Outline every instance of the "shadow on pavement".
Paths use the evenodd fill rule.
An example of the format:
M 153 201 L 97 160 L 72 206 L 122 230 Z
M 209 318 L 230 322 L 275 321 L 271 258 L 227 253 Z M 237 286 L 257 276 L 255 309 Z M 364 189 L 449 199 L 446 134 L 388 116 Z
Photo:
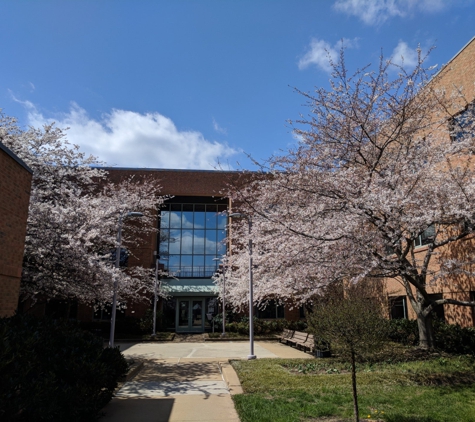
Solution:
M 106 415 L 99 420 L 103 422 L 169 422 L 175 399 L 171 398 L 150 399 L 132 398 L 123 399 L 115 398 L 102 410 Z
M 222 380 L 220 373 L 218 364 L 214 362 L 172 363 L 169 364 L 165 363 L 151 361 L 147 361 L 139 374 L 135 377 L 134 381 L 186 381 L 209 380 L 209 379 L 218 380 Z

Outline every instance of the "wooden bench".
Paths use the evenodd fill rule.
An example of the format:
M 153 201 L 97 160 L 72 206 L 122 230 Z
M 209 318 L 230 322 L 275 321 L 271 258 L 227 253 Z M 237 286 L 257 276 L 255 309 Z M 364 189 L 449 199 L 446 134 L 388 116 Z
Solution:
M 284 329 L 282 334 L 280 338 L 279 339 L 280 342 L 283 343 L 288 344 L 288 341 L 293 337 L 294 333 L 294 331 L 292 330 Z
M 317 357 L 327 357 L 331 356 L 329 346 L 327 342 L 322 341 L 322 350 L 316 350 L 319 349 L 315 347 L 315 339 L 313 334 L 309 334 L 304 332 L 294 331 L 289 330 L 285 329 L 279 339 L 280 342 L 288 345 L 293 346 L 301 350 L 307 351 L 311 353 L 315 352 L 321 354 Z
M 314 338 L 313 334 L 308 334 L 308 336 L 306 340 L 302 345 L 301 343 L 301 347 L 313 353 L 315 345 Z
M 291 339 L 288 340 L 287 343 L 293 345 L 298 348 L 303 348 L 303 346 L 307 340 L 308 334 L 303 332 L 295 331 L 294 334 Z

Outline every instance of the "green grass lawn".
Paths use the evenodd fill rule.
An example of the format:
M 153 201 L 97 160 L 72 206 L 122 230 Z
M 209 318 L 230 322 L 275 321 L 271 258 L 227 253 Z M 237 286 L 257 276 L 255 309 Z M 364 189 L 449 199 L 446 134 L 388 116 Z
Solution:
M 396 422 L 475 422 L 475 358 L 463 356 L 451 357 L 444 356 L 406 362 L 388 362 L 359 365 L 357 375 L 360 417 L 362 419 Z M 242 422 L 268 422 L 317 421 L 339 421 L 352 420 L 353 408 L 349 367 L 346 363 L 331 358 L 310 360 L 280 359 L 260 359 L 253 361 L 233 361 L 232 363 L 240 379 L 245 394 L 234 396 L 235 405 Z

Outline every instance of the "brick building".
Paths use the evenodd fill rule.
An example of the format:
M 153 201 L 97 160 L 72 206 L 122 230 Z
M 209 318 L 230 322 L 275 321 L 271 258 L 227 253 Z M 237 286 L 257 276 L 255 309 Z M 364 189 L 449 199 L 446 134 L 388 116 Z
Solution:
M 162 328 L 179 332 L 201 332 L 212 329 L 207 315 L 220 312 L 220 305 L 217 300 L 218 291 L 212 279 L 219 266 L 221 257 L 227 252 L 225 240 L 228 221 L 227 214 L 230 204 L 223 194 L 228 184 L 237 181 L 241 173 L 229 171 L 145 169 L 123 168 L 108 168 L 109 179 L 118 184 L 132 175 L 139 177 L 146 176 L 156 178 L 161 186 L 160 194 L 172 196 L 165 203 L 157 216 L 156 224 L 159 229 L 159 235 L 151 235 L 143 240 L 140 249 L 133 249 L 128 262 L 128 266 L 140 265 L 150 268 L 155 268 L 157 258 L 159 266 L 175 276 L 160 280 L 161 288 L 166 292 L 168 299 L 159 301 L 158 309 L 161 314 Z M 291 309 L 271 303 L 266 309 L 256 312 L 259 317 L 268 319 L 285 318 L 295 320 L 300 318 L 299 309 Z M 80 304 L 75 314 L 81 321 L 110 320 L 110 314 L 107 310 L 95 311 L 89 307 Z M 143 317 L 147 309 L 151 309 L 151 302 L 128 305 L 122 316 Z
M 18 303 L 27 222 L 32 176 L 32 170 L 9 149 L 0 142 L 0 317 L 12 316 L 16 311 Z
M 475 107 L 475 36 L 433 77 L 430 83 L 433 87 L 443 89 L 449 94 L 455 90 L 460 90 L 464 98 L 456 98 L 452 103 L 449 111 L 455 120 L 472 119 L 474 114 L 469 115 L 470 107 Z M 441 298 L 449 298 L 468 301 L 475 300 L 475 280 L 468 276 L 459 276 L 437 282 L 431 282 L 428 286 L 428 293 L 436 299 Z M 390 308 L 390 317 L 395 318 L 407 318 L 414 319 L 415 315 L 412 307 L 408 305 L 408 299 L 403 287 L 395 280 L 385 280 Z M 459 306 L 439 306 L 435 310 L 438 317 L 449 323 L 457 323 L 463 326 L 475 326 L 475 315 L 474 308 Z M 430 232 L 422 234 L 416 243 L 415 256 L 422 260 L 427 249 L 425 235 L 429 238 Z M 464 253 L 474 247 L 472 238 L 460 241 L 450 253 Z M 438 270 L 436 263 L 432 263 L 430 270 Z M 450 120 L 446 124 L 451 125 Z

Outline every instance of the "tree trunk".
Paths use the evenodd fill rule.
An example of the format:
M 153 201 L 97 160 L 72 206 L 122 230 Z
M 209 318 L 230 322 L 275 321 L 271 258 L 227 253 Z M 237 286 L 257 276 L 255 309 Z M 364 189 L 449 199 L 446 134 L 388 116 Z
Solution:
M 351 353 L 352 377 L 352 390 L 353 396 L 354 410 L 355 422 L 359 422 L 359 414 L 358 401 L 357 394 L 356 373 L 356 366 L 355 357 L 355 353 L 352 349 Z
M 419 337 L 419 347 L 426 349 L 430 349 L 434 347 L 433 331 L 432 326 L 432 321 L 431 314 L 427 315 L 428 316 L 424 315 L 424 311 L 429 305 L 425 300 L 420 291 L 416 291 L 416 297 L 412 294 L 411 289 L 411 285 L 407 279 L 403 279 L 408 298 L 415 313 L 417 318 L 418 329 Z
M 430 313 L 428 316 L 424 316 L 422 312 L 416 312 L 417 318 L 419 337 L 419 347 L 426 349 L 430 349 L 434 347 L 434 342 L 432 324 L 432 319 Z

